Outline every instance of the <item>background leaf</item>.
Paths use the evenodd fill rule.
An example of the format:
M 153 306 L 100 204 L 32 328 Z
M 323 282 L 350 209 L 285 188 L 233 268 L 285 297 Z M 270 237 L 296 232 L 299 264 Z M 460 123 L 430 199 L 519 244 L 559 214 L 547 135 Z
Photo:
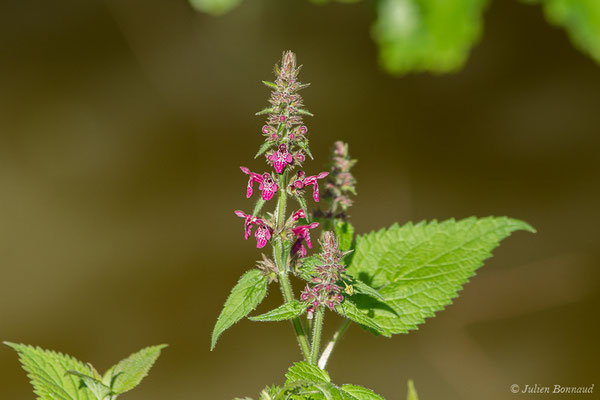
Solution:
M 106 385 L 102 382 L 96 378 L 80 372 L 73 370 L 69 370 L 68 373 L 77 377 L 82 381 L 90 392 L 99 400 L 103 400 L 107 398 L 114 393 L 111 388 Z
M 95 400 L 94 396 L 85 386 L 81 386 L 79 378 L 66 373 L 70 370 L 82 372 L 88 370 L 87 366 L 74 358 L 60 353 L 26 345 L 4 342 L 7 345 L 16 350 L 23 368 L 27 372 L 35 391 L 34 392 L 40 400 Z
M 199 11 L 207 13 L 216 16 L 222 15 L 228 12 L 240 4 L 242 0 L 190 0 L 190 3 L 193 8 Z
M 328 383 L 331 381 L 329 376 L 326 371 L 320 369 L 318 366 L 310 364 L 306 362 L 296 362 L 293 366 L 289 368 L 285 376 L 287 377 L 286 385 L 298 381 L 320 382 L 324 382 Z
M 539 3 L 543 4 L 546 17 L 550 22 L 566 29 L 572 42 L 582 51 L 592 57 L 595 61 L 600 63 L 600 1 L 596 0 L 524 0 L 530 3 Z
M 409 380 L 408 383 L 408 389 L 407 396 L 407 400 L 418 400 L 418 396 L 415 388 L 413 380 Z
M 501 240 L 517 230 L 525 230 L 534 232 L 533 228 L 524 222 L 504 217 L 491 217 L 480 219 L 472 217 L 457 222 L 453 219 L 438 223 L 434 221 L 428 224 L 423 222 L 416 225 L 410 223 L 401 227 L 396 225 L 357 238 L 355 254 L 347 272 L 376 288 L 386 301 L 382 302 L 365 296 L 353 298 L 363 313 L 369 313 L 374 321 L 388 334 L 406 333 L 420 324 L 450 303 L 462 287 L 488 257 Z
M 361 386 L 351 385 L 341 385 L 341 390 L 344 395 L 344 399 L 353 400 L 386 400 L 382 396 L 378 395 L 369 389 L 365 388 Z
M 275 309 L 263 314 L 257 316 L 253 316 L 249 317 L 250 320 L 262 322 L 287 320 L 296 317 L 301 314 L 307 309 L 308 305 L 306 302 L 301 302 L 297 300 L 292 301 L 284 304 Z
M 377 7 L 377 19 L 373 27 L 373 36 L 379 47 L 379 57 L 381 65 L 390 73 L 401 74 L 412 71 L 448 72 L 457 70 L 463 66 L 473 45 L 478 39 L 482 30 L 482 13 L 489 0 L 380 0 Z
M 114 392 L 119 393 L 123 393 L 132 389 L 140 383 L 143 378 L 147 375 L 150 369 L 160 354 L 161 350 L 168 345 L 157 345 L 144 348 L 137 352 L 122 360 L 114 366 L 109 369 L 104 375 L 103 382 L 111 387 Z
M 343 251 L 347 251 L 351 249 L 354 237 L 354 233 L 355 231 L 353 225 L 346 221 L 337 220 L 334 226 L 336 236 L 338 240 L 339 249 Z
M 254 310 L 257 306 L 263 300 L 267 293 L 268 279 L 262 275 L 260 271 L 256 269 L 252 269 L 244 274 L 231 291 L 219 316 L 213 330 L 211 342 L 211 350 L 214 348 L 220 334 L 234 324 Z

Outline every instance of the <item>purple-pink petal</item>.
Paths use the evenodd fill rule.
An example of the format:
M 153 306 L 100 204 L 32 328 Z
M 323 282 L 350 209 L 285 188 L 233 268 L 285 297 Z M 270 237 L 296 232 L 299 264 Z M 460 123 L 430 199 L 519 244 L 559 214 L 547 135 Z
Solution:
M 265 173 L 260 184 L 259 188 L 262 193 L 262 197 L 264 201 L 270 200 L 277 191 L 278 190 L 278 186 L 269 174 Z
M 257 242 L 257 248 L 263 248 L 271 237 L 271 235 L 270 231 L 268 227 L 262 224 L 260 225 L 259 225 L 255 233 L 255 235 Z

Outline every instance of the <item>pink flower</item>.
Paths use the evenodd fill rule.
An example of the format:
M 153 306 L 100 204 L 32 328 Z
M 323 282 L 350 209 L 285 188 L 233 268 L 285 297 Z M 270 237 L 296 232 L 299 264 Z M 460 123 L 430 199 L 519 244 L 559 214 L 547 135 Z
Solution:
M 244 230 L 244 235 L 246 240 L 248 239 L 251 233 L 253 224 L 258 226 L 255 232 L 255 236 L 257 241 L 257 248 L 261 248 L 265 246 L 267 242 L 271 237 L 272 228 L 266 224 L 266 222 L 260 218 L 254 217 L 252 215 L 246 214 L 240 210 L 236 210 L 234 213 L 238 216 L 245 219 Z
M 292 219 L 293 221 L 297 221 L 298 219 L 305 218 L 306 216 L 304 209 L 300 209 L 292 215 Z
M 314 222 L 308 225 L 303 225 L 292 228 L 292 232 L 296 237 L 296 241 L 293 246 L 291 251 L 293 255 L 298 252 L 300 257 L 302 258 L 306 256 L 307 252 L 306 248 L 304 246 L 303 242 L 305 239 L 308 248 L 312 248 L 312 245 L 310 235 L 310 229 L 313 229 L 320 225 L 318 224 L 320 223 Z
M 264 224 L 260 224 L 257 229 L 255 233 L 255 235 L 257 242 L 257 248 L 263 248 L 266 244 L 269 239 L 270 241 L 271 235 L 270 228 Z
M 247 187 L 247 192 L 246 194 L 247 198 L 251 197 L 253 190 L 253 186 L 254 182 L 259 182 L 259 189 L 262 193 L 262 198 L 266 201 L 271 199 L 278 189 L 278 186 L 269 174 L 265 173 L 262 175 L 252 172 L 246 167 L 240 167 L 241 170 L 246 174 L 250 176 Z
M 311 176 L 305 177 L 304 171 L 299 171 L 298 173 L 297 180 L 293 184 L 294 188 L 298 189 L 302 189 L 304 187 L 309 185 L 313 185 L 313 198 L 315 202 L 319 202 L 319 195 L 318 180 L 326 177 L 330 174 L 327 172 L 322 172 L 315 176 Z
M 282 143 L 279 146 L 277 151 L 271 154 L 268 158 L 273 164 L 275 169 L 277 173 L 281 173 L 287 164 L 291 164 L 293 160 L 292 155 L 288 151 L 286 144 Z

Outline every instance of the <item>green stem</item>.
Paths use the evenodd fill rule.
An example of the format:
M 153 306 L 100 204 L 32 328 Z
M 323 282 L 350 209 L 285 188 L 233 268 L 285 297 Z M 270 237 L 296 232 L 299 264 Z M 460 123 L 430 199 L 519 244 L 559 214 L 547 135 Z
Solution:
M 283 229 L 285 222 L 285 218 L 287 195 L 287 170 L 279 175 L 279 196 L 277 208 L 277 231 L 281 231 Z
M 325 307 L 321 306 L 317 308 L 314 319 L 314 329 L 312 339 L 312 345 L 310 363 L 316 365 L 318 357 L 321 337 L 324 317 L 324 308 Z
M 331 340 L 327 344 L 318 362 L 319 369 L 325 369 L 327 363 L 336 345 L 347 329 L 350 324 L 350 320 L 346 319 L 340 326 L 333 336 Z
M 284 238 L 279 237 L 275 239 L 274 250 L 274 256 L 278 269 L 278 274 L 281 290 L 286 303 L 293 301 L 294 297 L 288 273 L 287 262 L 288 255 L 285 250 L 283 243 Z M 280 174 L 279 185 L 279 196 L 277 208 L 277 234 L 280 234 L 285 224 L 285 212 L 287 196 L 286 189 L 286 183 L 287 173 Z M 310 361 L 310 348 L 307 337 L 299 318 L 295 317 L 291 321 L 294 328 L 297 340 L 306 362 Z
M 310 347 L 306 335 L 299 318 L 295 316 L 291 321 L 294 328 L 297 339 L 302 352 L 306 362 L 310 361 Z M 293 296 L 291 286 L 287 272 L 280 271 L 279 276 L 280 284 L 284 298 L 286 302 L 290 302 L 293 300 Z

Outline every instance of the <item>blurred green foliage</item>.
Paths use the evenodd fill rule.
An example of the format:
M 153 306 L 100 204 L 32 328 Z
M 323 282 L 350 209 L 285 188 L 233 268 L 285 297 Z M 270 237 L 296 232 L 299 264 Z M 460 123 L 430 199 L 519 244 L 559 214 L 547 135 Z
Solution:
M 474 42 L 479 38 L 482 28 L 482 11 L 489 0 L 380 0 L 377 5 L 377 19 L 373 27 L 373 36 L 379 47 L 380 62 L 387 71 L 394 74 L 402 74 L 413 71 L 447 72 L 456 70 L 462 67 Z
M 539 3 L 543 4 L 546 17 L 550 22 L 566 29 L 572 42 L 582 51 L 590 55 L 595 61 L 600 63 L 600 0 L 524 0 L 529 3 Z
M 193 8 L 199 11 L 207 13 L 215 16 L 222 15 L 228 12 L 240 4 L 242 0 L 189 0 Z
M 457 71 L 463 67 L 468 57 L 470 50 L 480 37 L 483 26 L 482 15 L 490 0 L 375 0 L 377 18 L 373 24 L 372 35 L 379 48 L 379 62 L 385 70 L 394 75 L 401 75 L 410 72 L 422 72 L 445 73 Z M 550 22 L 566 29 L 573 43 L 582 51 L 600 63 L 600 0 L 521 0 L 530 4 L 540 3 L 544 8 L 546 17 Z M 224 14 L 237 6 L 243 0 L 190 0 L 191 5 L 197 10 L 216 16 Z M 356 3 L 361 0 L 308 0 L 314 4 L 341 3 Z

